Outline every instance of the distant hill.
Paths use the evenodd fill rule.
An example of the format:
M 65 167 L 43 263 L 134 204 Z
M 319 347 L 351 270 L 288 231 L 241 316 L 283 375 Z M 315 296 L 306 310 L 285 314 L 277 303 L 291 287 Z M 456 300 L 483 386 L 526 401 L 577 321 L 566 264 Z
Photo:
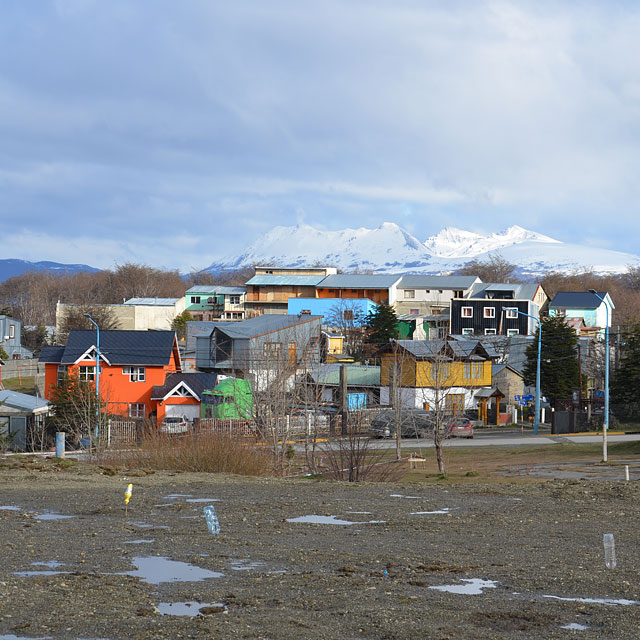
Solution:
M 47 261 L 32 262 L 18 259 L 0 259 L 0 283 L 11 277 L 23 274 L 28 271 L 48 271 L 54 273 L 71 273 L 83 271 L 96 272 L 101 270 L 82 264 L 64 264 Z
M 358 270 L 371 272 L 438 274 L 454 272 L 472 259 L 484 261 L 494 252 L 516 266 L 516 272 L 523 276 L 539 276 L 552 270 L 567 273 L 591 270 L 597 273 L 622 273 L 631 265 L 640 265 L 640 256 L 596 247 L 562 242 L 515 225 L 503 231 L 483 234 L 448 228 L 422 242 L 395 223 L 385 223 L 376 229 L 346 229 L 338 231 L 325 231 L 306 225 L 288 227 L 278 226 L 261 236 L 242 253 L 219 258 L 205 270 L 212 273 L 261 264 L 297 267 L 319 264 L 337 267 L 347 272 Z

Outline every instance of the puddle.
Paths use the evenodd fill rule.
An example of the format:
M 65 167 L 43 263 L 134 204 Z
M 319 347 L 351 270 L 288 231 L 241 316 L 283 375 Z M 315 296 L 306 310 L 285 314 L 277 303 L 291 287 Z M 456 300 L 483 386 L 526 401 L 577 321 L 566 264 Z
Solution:
M 184 562 L 171 560 L 165 557 L 134 557 L 132 561 L 137 568 L 135 571 L 126 572 L 125 575 L 130 575 L 135 577 L 139 577 L 144 581 L 151 584 L 158 584 L 166 582 L 177 582 L 182 581 L 186 582 L 201 581 L 206 579 L 224 577 L 223 573 L 207 570 Z
M 390 497 L 395 498 L 417 499 L 421 499 L 421 497 L 419 496 L 410 496 L 399 494 L 391 494 Z
M 172 507 L 176 504 L 174 503 L 162 503 L 160 504 L 156 504 L 153 506 L 158 507 Z
M 359 515 L 371 515 L 372 513 L 373 512 L 365 511 L 347 511 L 347 513 Z
M 171 494 L 169 495 L 163 496 L 163 499 L 168 499 L 187 498 L 192 497 L 192 494 Z
M 438 590 L 456 594 L 477 595 L 482 595 L 484 589 L 496 588 L 497 584 L 496 581 L 479 579 L 462 579 L 461 582 L 468 583 L 461 585 L 450 585 L 430 586 L 429 589 Z
M 186 502 L 191 503 L 206 503 L 217 502 L 221 500 L 219 499 L 207 498 L 190 498 L 186 500 Z
M 202 609 L 213 608 L 217 610 L 217 612 L 224 612 L 228 611 L 228 607 L 222 603 L 206 604 L 193 601 L 186 601 L 188 602 L 165 603 L 159 603 L 155 606 L 159 612 L 164 615 L 185 616 L 197 616 Z
M 76 516 L 70 515 L 65 515 L 53 513 L 45 513 L 34 516 L 34 519 L 39 520 L 56 520 L 73 518 Z
M 165 529 L 169 529 L 169 526 L 165 525 L 158 525 L 140 522 L 135 522 L 131 521 L 127 523 L 138 528 L 150 528 Z
M 322 524 L 345 525 L 355 525 L 364 524 L 381 523 L 385 521 L 374 520 L 366 522 L 358 522 L 342 520 L 338 519 L 337 516 L 306 515 L 295 518 L 287 519 L 288 522 Z
M 265 563 L 261 561 L 252 561 L 249 559 L 242 559 L 238 560 L 231 560 L 231 569 L 235 571 L 243 571 L 252 570 L 264 567 Z
M 152 539 L 137 539 L 139 540 L 125 541 L 124 544 L 139 544 L 152 543 L 156 540 Z
M 421 511 L 411 512 L 410 515 L 421 515 L 442 514 L 447 514 L 452 510 L 449 508 L 443 508 L 445 509 L 430 511 Z
M 588 630 L 589 628 L 590 627 L 577 623 L 571 623 L 560 627 L 561 629 L 576 630 Z
M 601 604 L 614 606 L 619 605 L 625 606 L 632 605 L 636 605 L 640 604 L 640 601 L 623 599 L 597 598 L 575 598 L 563 597 L 552 595 L 543 595 L 542 598 L 554 599 L 562 601 L 583 603 L 588 604 Z
M 52 640 L 52 636 L 37 638 L 22 636 L 18 636 L 11 634 L 4 635 L 0 635 L 0 640 Z
M 66 574 L 72 573 L 69 571 L 63 571 L 41 570 L 32 570 L 30 571 L 16 572 L 12 572 L 12 574 L 21 577 L 46 576 L 50 576 Z
M 0 510 L 13 511 L 21 511 L 21 508 L 16 506 L 4 505 L 6 506 L 0 506 Z M 1 639 L 4 636 L 0 636 Z
M 61 566 L 65 566 L 66 563 L 61 562 L 57 561 L 53 560 L 55 561 L 51 561 L 33 562 L 32 565 L 35 566 L 45 566 L 50 569 L 55 569 Z

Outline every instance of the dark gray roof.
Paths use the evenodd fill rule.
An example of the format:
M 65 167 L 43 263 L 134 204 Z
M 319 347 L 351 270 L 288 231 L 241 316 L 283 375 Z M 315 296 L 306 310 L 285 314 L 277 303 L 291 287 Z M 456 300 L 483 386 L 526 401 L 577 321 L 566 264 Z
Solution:
M 497 283 L 478 283 L 472 286 L 469 298 L 490 298 L 496 293 L 505 291 L 513 293 L 513 299 L 520 300 L 528 300 L 533 301 L 539 286 L 538 284 Z
M 111 365 L 130 365 L 163 366 L 169 364 L 176 334 L 172 331 L 100 330 L 100 353 Z M 69 335 L 67 343 L 64 347 L 46 347 L 42 349 L 39 362 L 58 362 L 62 364 L 73 364 L 88 350 L 96 345 L 96 330 L 72 330 Z M 62 353 L 47 350 L 62 349 Z
M 369 275 L 359 274 L 337 274 L 326 276 L 318 286 L 322 288 L 383 289 L 387 289 L 395 284 L 402 277 L 398 274 L 394 275 L 376 274 Z
M 550 304 L 550 308 L 564 308 L 587 309 L 597 309 L 603 302 L 597 298 L 597 296 L 590 292 L 579 292 L 561 291 L 556 294 Z M 605 299 L 607 292 L 598 292 L 599 297 Z
M 404 275 L 401 279 L 397 287 L 403 289 L 408 288 L 435 289 L 433 290 L 446 289 L 464 290 L 469 288 L 478 280 L 478 276 L 445 276 L 423 275 Z
M 206 390 L 212 390 L 216 386 L 217 378 L 216 374 L 212 373 L 171 373 L 166 376 L 164 384 L 153 386 L 151 396 L 152 399 L 162 399 L 178 385 L 183 382 L 197 395 L 199 400 L 202 396 L 202 392 Z
M 343 365 L 339 363 L 330 363 L 328 364 L 322 364 L 308 372 L 310 376 L 316 383 L 323 385 L 338 385 L 340 382 L 340 367 L 345 366 L 348 385 L 365 387 L 367 386 L 380 387 L 380 367 L 376 366 L 347 364 Z
M 484 356 L 472 355 L 478 344 L 480 343 L 481 348 L 486 351 L 489 358 L 497 357 L 497 353 L 484 345 L 478 340 L 451 340 L 447 341 L 439 340 L 397 340 L 396 343 L 417 358 L 430 359 L 435 358 L 442 354 L 446 344 L 453 353 L 454 357 L 460 359 L 474 359 L 485 360 Z
M 195 353 L 196 347 L 196 337 L 199 336 L 205 335 L 209 336 L 212 332 L 214 328 L 220 324 L 225 324 L 221 322 L 205 321 L 188 321 L 186 324 L 186 330 L 185 353 L 188 357 Z
M 231 338 L 248 339 L 268 333 L 284 329 L 312 321 L 321 321 L 323 316 L 301 315 L 289 315 L 267 314 L 237 322 L 217 323 L 215 328 Z
M 481 343 L 487 351 L 491 351 L 512 368 L 521 373 L 524 369 L 527 360 L 526 351 L 527 347 L 535 340 L 535 336 L 529 335 L 506 336 L 502 335 L 490 335 L 481 337 L 475 340 Z M 452 335 L 451 338 L 457 341 L 469 341 L 469 336 Z

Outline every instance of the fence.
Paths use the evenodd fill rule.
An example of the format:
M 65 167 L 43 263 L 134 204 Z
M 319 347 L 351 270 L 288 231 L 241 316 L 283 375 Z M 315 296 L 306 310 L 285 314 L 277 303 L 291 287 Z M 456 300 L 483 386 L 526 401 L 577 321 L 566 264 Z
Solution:
M 138 423 L 133 420 L 124 420 L 112 419 L 108 421 L 107 436 L 107 444 L 111 447 L 127 446 L 136 445 L 138 441 Z
M 207 418 L 207 419 L 194 420 L 193 425 L 193 433 L 198 434 L 204 434 L 208 433 L 223 434 L 246 437 L 255 437 L 257 433 L 254 421 L 245 419 L 228 419 L 224 420 Z

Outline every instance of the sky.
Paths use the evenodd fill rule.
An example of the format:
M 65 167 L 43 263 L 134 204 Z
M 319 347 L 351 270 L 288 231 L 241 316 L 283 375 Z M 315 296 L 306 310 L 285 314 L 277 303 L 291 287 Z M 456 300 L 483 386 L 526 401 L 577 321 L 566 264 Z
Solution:
M 422 241 L 447 226 L 482 232 L 499 231 L 516 224 L 559 240 L 637 253 L 640 204 L 640 3 L 615 1 L 356 0 L 233 0 L 3 0 L 0 10 L 0 257 L 85 263 L 101 269 L 128 262 L 188 271 L 240 252 L 276 225 L 308 224 L 321 229 L 374 228 L 393 221 Z

